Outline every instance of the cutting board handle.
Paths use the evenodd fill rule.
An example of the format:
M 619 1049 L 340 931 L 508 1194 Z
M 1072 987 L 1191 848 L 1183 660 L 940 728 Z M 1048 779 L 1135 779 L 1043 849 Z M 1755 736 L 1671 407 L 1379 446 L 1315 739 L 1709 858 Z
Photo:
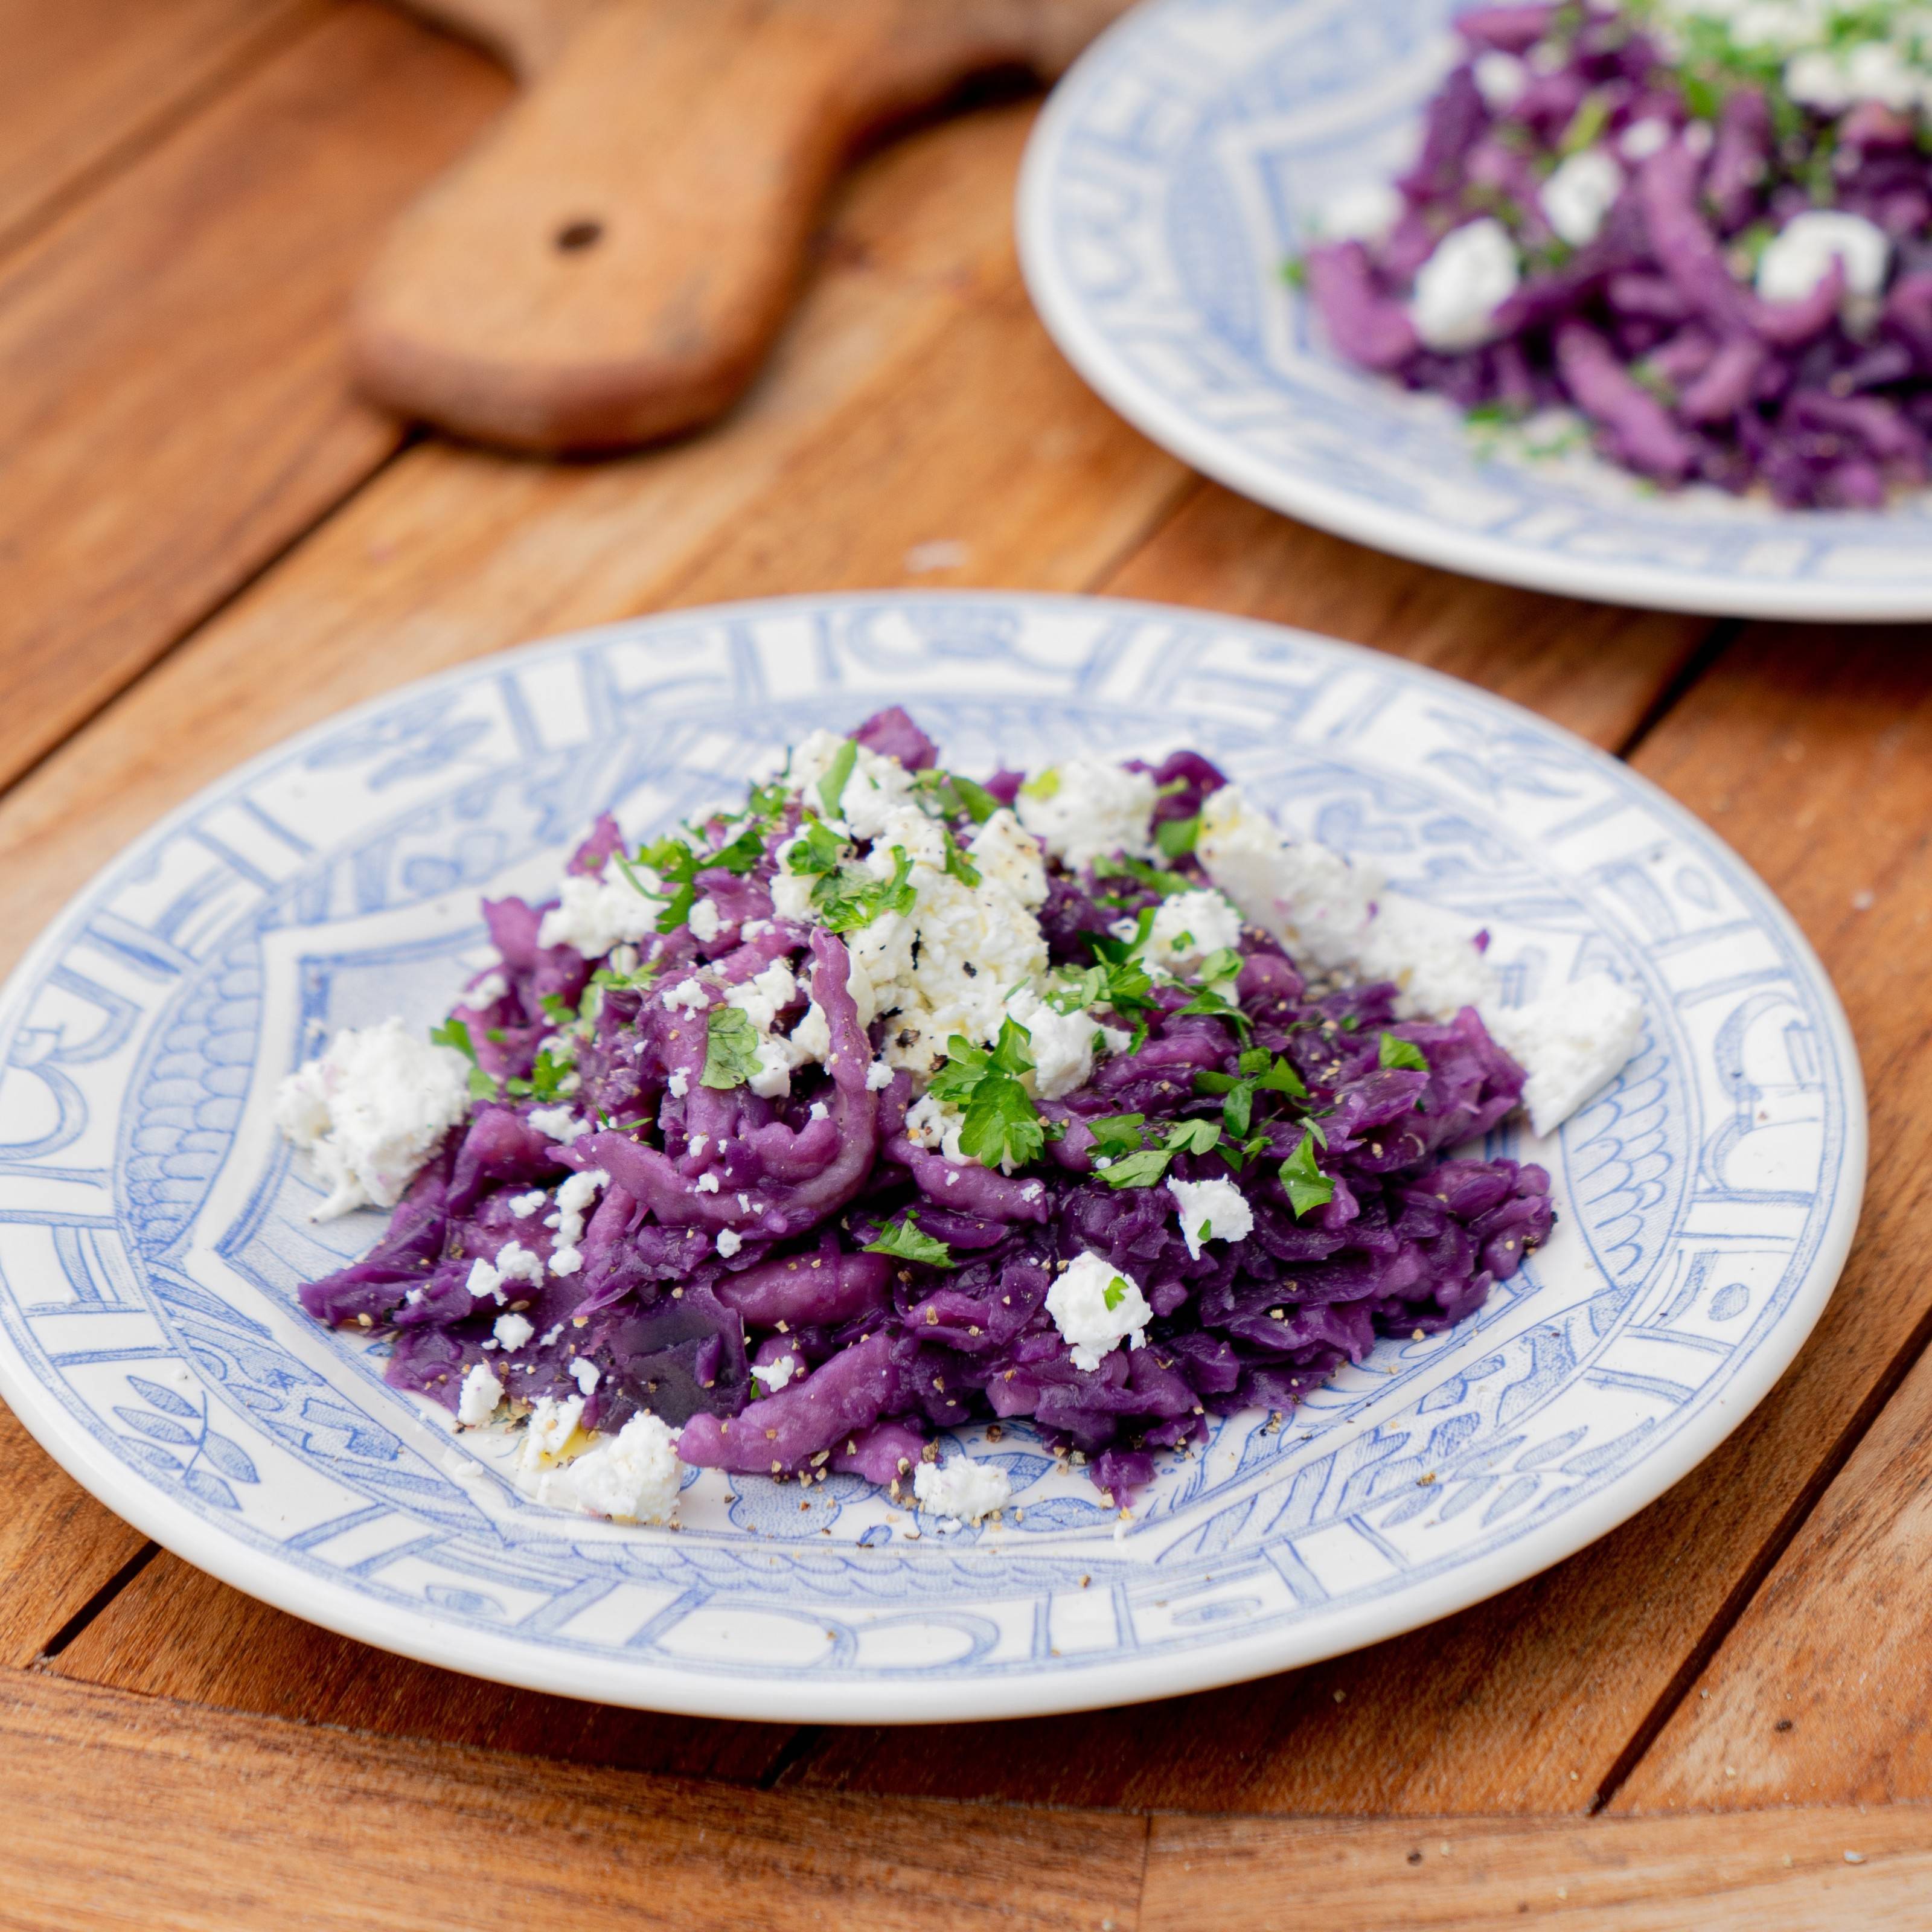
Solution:
M 1052 78 L 1127 0 L 411 0 L 424 13 L 500 51 L 527 84 L 492 134 L 400 217 L 358 292 L 352 315 L 352 350 L 360 382 L 378 401 L 467 438 L 539 454 L 614 450 L 694 429 L 730 406 L 757 373 L 790 305 L 825 192 L 855 142 L 880 123 L 938 100 L 974 73 L 1016 65 Z

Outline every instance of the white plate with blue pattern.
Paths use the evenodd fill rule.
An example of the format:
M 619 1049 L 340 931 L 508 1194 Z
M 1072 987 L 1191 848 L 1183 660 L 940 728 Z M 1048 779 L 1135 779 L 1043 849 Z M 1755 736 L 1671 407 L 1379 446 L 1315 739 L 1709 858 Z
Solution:
M 1042 319 L 1077 370 L 1124 417 L 1197 468 L 1264 504 L 1365 544 L 1453 570 L 1574 596 L 1716 614 L 1880 622 L 1932 617 L 1932 493 L 1917 493 L 1882 512 L 1793 512 L 1705 488 L 1664 494 L 1589 453 L 1580 437 L 1550 437 L 1540 457 L 1472 431 L 1454 406 L 1365 373 L 1337 357 L 1282 269 L 1312 240 L 1318 212 L 1350 188 L 1391 179 L 1412 156 L 1424 106 L 1455 58 L 1449 23 L 1471 0 L 1150 0 L 1100 38 L 1059 85 L 1033 136 L 1018 194 L 1021 256 Z
M 54 923 L 0 998 L 0 1392 L 46 1449 L 107 1505 L 190 1562 L 266 1601 L 376 1646 L 501 1681 L 608 1701 L 728 1717 L 867 1722 L 982 1718 L 1114 1704 L 1228 1683 L 1372 1642 L 1488 1596 L 1587 1544 L 1686 1474 L 1770 1390 L 1828 1298 L 1850 1240 L 1862 1191 L 1866 1124 L 1857 1056 L 1828 980 L 1772 896 L 1711 833 L 1625 767 L 1524 711 L 1400 660 L 1271 626 L 1144 605 L 990 593 L 821 596 L 634 621 L 488 659 L 380 700 L 283 746 L 209 788 L 110 866 Z M 1562 1216 L 1553 1240 L 1468 1324 L 1429 1340 L 1384 1342 L 1272 1432 L 1259 1413 L 1219 1420 L 1204 1453 L 1168 1461 L 1124 1532 L 1082 1477 L 1059 1470 L 1023 1426 L 957 1442 L 1007 1471 L 1024 1520 L 923 1537 L 854 1478 L 812 1488 L 694 1475 L 677 1533 L 566 1516 L 522 1499 L 485 1442 L 382 1382 L 382 1345 L 321 1329 L 301 1314 L 296 1288 L 372 1241 L 378 1216 L 314 1225 L 315 1189 L 272 1127 L 274 1086 L 334 1028 L 400 1013 L 427 1027 L 484 953 L 480 896 L 545 890 L 585 821 L 607 806 L 641 835 L 733 790 L 775 747 L 904 702 L 964 770 L 1197 744 L 1293 829 L 1376 860 L 1400 885 L 1486 925 L 1514 998 L 1604 970 L 1642 988 L 1650 1025 L 1640 1058 L 1547 1144 L 1508 1124 L 1490 1147 L 1546 1163 Z

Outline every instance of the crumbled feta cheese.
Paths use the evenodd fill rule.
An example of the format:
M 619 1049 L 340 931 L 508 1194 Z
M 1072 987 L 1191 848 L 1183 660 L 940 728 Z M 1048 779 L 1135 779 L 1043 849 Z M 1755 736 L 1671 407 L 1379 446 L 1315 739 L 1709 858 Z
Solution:
M 964 1456 L 956 1456 L 944 1463 L 918 1462 L 914 1472 L 914 1490 L 920 1506 L 932 1513 L 958 1522 L 974 1522 L 1004 1508 L 1012 1497 L 1011 1482 L 1004 1470 Z
M 777 870 L 769 886 L 776 914 L 782 918 L 794 920 L 808 920 L 811 915 L 813 891 L 818 880 L 812 876 L 790 872 L 786 863 L 791 845 L 788 843 L 778 848 L 776 854 Z
M 573 1114 L 568 1108 L 561 1106 L 532 1109 L 527 1118 L 530 1124 L 553 1142 L 567 1145 L 593 1130 L 590 1124 Z
M 503 1384 L 488 1365 L 478 1363 L 470 1368 L 460 1386 L 456 1421 L 463 1427 L 484 1426 L 490 1421 L 504 1396 Z
M 662 904 L 646 896 L 619 867 L 607 866 L 602 874 L 566 874 L 559 883 L 560 904 L 544 913 L 537 934 L 540 946 L 570 946 L 586 958 L 600 958 L 620 943 L 640 941 L 655 933 Z M 645 868 L 633 868 L 640 884 L 656 890 L 662 883 Z
M 905 1132 L 914 1144 L 931 1150 L 940 1152 L 946 1160 L 957 1164 L 967 1164 L 970 1158 L 963 1152 L 959 1138 L 964 1118 L 961 1112 L 928 1092 L 914 1102 L 905 1118 Z
M 514 1352 L 523 1347 L 535 1334 L 534 1326 L 522 1313 L 507 1312 L 497 1318 L 493 1327 L 493 1334 L 499 1346 L 506 1351 Z
M 721 1257 L 728 1258 L 736 1255 L 742 1246 L 742 1238 L 736 1231 L 728 1228 L 719 1230 L 716 1238 L 716 1250 Z
M 1047 886 L 1041 845 L 1011 809 L 1003 808 L 992 814 L 974 832 L 968 847 L 970 858 L 984 877 L 996 881 L 1028 910 L 1036 910 L 1046 901 Z
M 1191 1258 L 1198 1258 L 1207 1241 L 1211 1239 L 1232 1243 L 1245 1239 L 1252 1231 L 1255 1217 L 1248 1199 L 1232 1180 L 1221 1177 L 1194 1183 L 1171 1177 L 1166 1184 L 1175 1202 L 1182 1233 Z
M 1531 84 L 1530 72 L 1520 58 L 1499 50 L 1489 50 L 1478 56 L 1472 65 L 1472 78 L 1486 106 L 1495 114 L 1505 113 L 1516 104 Z
M 566 1277 L 580 1272 L 584 1258 L 580 1248 L 574 1244 L 555 1248 L 550 1258 L 549 1267 L 551 1274 L 559 1277 Z
M 827 1119 L 830 1116 L 830 1109 L 823 1101 L 815 1101 L 812 1103 L 808 1111 L 808 1118 L 814 1122 Z
M 577 1430 L 585 1406 L 582 1396 L 572 1396 L 561 1402 L 548 1396 L 539 1397 L 532 1408 L 526 1432 L 518 1456 L 518 1466 L 526 1472 L 541 1468 L 549 1461 L 562 1455 Z
M 1078 1010 L 1063 1016 L 1043 1001 L 1030 986 L 1016 989 L 1006 1001 L 1006 1011 L 1028 1033 L 1034 1070 L 1024 1079 L 1040 1099 L 1056 1100 L 1086 1084 L 1093 1072 L 1096 1034 L 1109 1052 L 1120 1052 L 1131 1036 L 1100 1024 L 1089 1010 Z
M 1672 136 L 1672 124 L 1659 117 L 1649 117 L 1635 122 L 1625 130 L 1617 145 L 1625 160 L 1638 164 L 1668 146 Z
M 1366 980 L 1391 980 L 1401 988 L 1396 1010 L 1402 1017 L 1426 1016 L 1446 1021 L 1468 1005 L 1486 1009 L 1498 996 L 1498 982 L 1466 920 L 1421 902 L 1386 892 L 1359 936 L 1353 967 Z
M 1416 274 L 1410 314 L 1418 336 L 1426 346 L 1440 351 L 1471 349 L 1489 340 L 1496 332 L 1496 310 L 1515 292 L 1521 278 L 1516 246 L 1500 221 L 1486 216 L 1453 230 L 1444 237 Z
M 489 1006 L 503 998 L 509 988 L 508 981 L 502 971 L 492 970 L 465 991 L 462 1003 L 474 1010 Z
M 895 1076 L 893 1067 L 883 1060 L 872 1062 L 868 1070 L 866 1083 L 868 1090 L 874 1092 L 884 1091 L 890 1086 Z
M 574 1248 L 581 1241 L 585 1228 L 587 1209 L 599 1192 L 609 1185 L 610 1177 L 604 1169 L 596 1168 L 573 1173 L 564 1180 L 557 1191 L 556 1244 L 560 1249 Z M 559 1268 L 553 1260 L 553 1272 L 566 1273 L 573 1271 Z
M 1534 1132 L 1540 1136 L 1551 1133 L 1624 1067 L 1641 1046 L 1644 1029 L 1643 1003 L 1634 992 L 1599 974 L 1575 980 L 1525 1007 L 1495 1011 L 1484 1016 L 1493 1036 L 1528 1072 L 1523 1097 Z
M 634 1416 L 616 1435 L 602 1437 L 566 1465 L 546 1472 L 538 1487 L 538 1500 L 546 1504 L 596 1516 L 642 1522 L 662 1522 L 669 1520 L 678 1500 L 685 1470 L 675 1454 L 675 1434 L 660 1418 L 647 1412 Z
M 1830 272 L 1834 260 L 1844 264 L 1846 298 L 1870 300 L 1882 292 L 1890 262 L 1892 243 L 1884 231 L 1861 216 L 1832 210 L 1810 210 L 1796 214 L 1769 243 L 1760 260 L 1756 278 L 1757 292 L 1768 302 L 1787 304 L 1808 297 Z
M 1238 946 L 1243 922 L 1237 908 L 1219 890 L 1192 890 L 1166 898 L 1156 911 L 1144 956 L 1148 964 L 1178 974 L 1220 951 Z
M 703 985 L 694 977 L 687 976 L 663 994 L 663 1004 L 668 1010 L 694 1012 L 708 1005 L 708 995 Z
M 689 1090 L 689 1078 L 685 1070 L 680 1068 L 673 1070 L 667 1082 L 668 1092 L 672 1097 L 681 1099 L 686 1096 Z
M 542 1285 L 544 1267 L 537 1255 L 515 1240 L 506 1243 L 492 1262 L 480 1257 L 473 1261 L 466 1280 L 468 1291 L 477 1300 L 494 1297 L 500 1304 L 505 1300 L 504 1283 L 519 1280 L 535 1288 Z
M 1324 241 L 1374 240 L 1384 236 L 1400 218 L 1406 206 L 1399 190 L 1386 182 L 1376 181 L 1357 183 L 1318 208 L 1312 224 L 1314 232 Z
M 813 732 L 792 753 L 788 785 L 802 795 L 809 811 L 842 822 L 856 839 L 878 838 L 891 812 L 911 802 L 914 778 L 896 760 L 860 746 L 835 814 L 827 814 L 818 787 L 848 741 L 836 734 L 822 730 Z
M 769 1363 L 752 1364 L 749 1372 L 762 1386 L 763 1394 L 768 1395 L 777 1393 L 788 1385 L 795 1376 L 803 1372 L 803 1364 L 795 1354 L 788 1353 Z
M 1156 800 L 1156 784 L 1149 772 L 1130 771 L 1103 760 L 1076 759 L 1042 773 L 1020 794 L 1017 808 L 1021 824 L 1070 869 L 1078 871 L 1120 854 L 1143 860 L 1155 856 L 1149 828 Z
M 285 1138 L 308 1154 L 317 1174 L 330 1190 L 312 1217 L 326 1221 L 364 1206 L 393 1207 L 446 1133 L 466 1116 L 470 1065 L 460 1053 L 413 1036 L 394 1017 L 371 1028 L 339 1031 L 325 1053 L 284 1079 L 276 1094 L 275 1118 Z
M 1540 197 L 1545 216 L 1557 236 L 1574 248 L 1582 248 L 1595 240 L 1623 188 L 1625 177 L 1614 158 L 1600 148 L 1588 148 L 1570 156 L 1561 163 L 1543 184 Z
M 700 944 L 709 945 L 716 940 L 723 927 L 723 920 L 717 904 L 708 897 L 694 901 L 686 922 L 693 935 Z
M 594 1392 L 602 1378 L 601 1372 L 596 1365 L 586 1358 L 580 1357 L 571 1362 L 571 1373 L 580 1390 L 586 1397 Z
M 1142 1346 L 1154 1313 L 1138 1285 L 1098 1255 L 1085 1251 L 1054 1280 L 1046 1297 L 1046 1306 L 1078 1368 L 1088 1371 L 1097 1369 L 1102 1359 L 1124 1341 Z
M 548 1202 L 549 1196 L 544 1190 L 538 1189 L 511 1198 L 508 1204 L 511 1213 L 519 1220 L 528 1220 Z
M 699 1176 L 695 1184 L 697 1192 L 717 1193 L 720 1189 L 719 1178 L 715 1172 L 710 1172 Z

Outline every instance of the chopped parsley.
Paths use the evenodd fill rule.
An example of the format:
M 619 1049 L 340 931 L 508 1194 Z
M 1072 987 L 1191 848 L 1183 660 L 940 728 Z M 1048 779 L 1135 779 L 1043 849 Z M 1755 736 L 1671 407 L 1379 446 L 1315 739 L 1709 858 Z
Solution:
M 968 854 L 957 844 L 950 830 L 940 828 L 945 854 L 944 872 L 969 889 L 976 888 L 982 882 L 982 874 Z
M 729 1005 L 713 1007 L 708 1015 L 706 1060 L 700 1083 L 706 1088 L 725 1090 L 744 1084 L 758 1070 L 759 1035 L 746 1012 Z
M 497 1097 L 497 1082 L 480 1066 L 466 1023 L 452 1017 L 429 1032 L 431 1043 L 449 1048 L 460 1053 L 471 1064 L 467 1086 L 472 1099 L 487 1100 Z
M 1164 1179 L 1173 1160 L 1181 1154 L 1203 1154 L 1219 1150 L 1226 1158 L 1230 1150 L 1222 1144 L 1222 1127 L 1212 1120 L 1185 1120 L 1171 1124 L 1159 1145 L 1145 1144 L 1146 1120 L 1142 1114 L 1132 1114 L 1102 1118 L 1086 1123 L 1095 1140 L 1095 1167 L 1102 1178 L 1114 1189 L 1154 1187 Z
M 1177 896 L 1196 889 L 1185 877 L 1156 868 L 1147 862 L 1122 855 L 1096 862 L 1093 869 L 1096 880 L 1110 878 L 1126 878 L 1166 897 Z
M 956 1034 L 948 1041 L 948 1060 L 933 1078 L 928 1090 L 941 1102 L 956 1107 L 963 1115 L 958 1142 L 962 1151 L 987 1166 L 1015 1169 L 1038 1157 L 1045 1144 L 1046 1130 L 1021 1076 L 1034 1068 L 1028 1031 L 1010 1017 L 1004 1021 L 998 1040 L 990 1052 Z
M 859 747 L 855 739 L 848 737 L 842 742 L 830 766 L 819 781 L 817 789 L 827 818 L 839 818 L 843 794 L 855 768 Z
M 1280 1179 L 1298 1220 L 1313 1208 L 1330 1203 L 1334 1196 L 1334 1182 L 1317 1166 L 1315 1152 L 1318 1130 L 1311 1122 L 1294 1154 L 1281 1165 Z
M 1415 1045 L 1384 1030 L 1379 1036 L 1378 1065 L 1384 1069 L 1396 1068 L 1427 1072 L 1430 1070 L 1427 1060 Z
M 1238 1074 L 1232 1076 L 1211 1070 L 1197 1072 L 1193 1082 L 1196 1092 L 1223 1096 L 1223 1124 L 1231 1139 L 1244 1142 L 1249 1132 L 1256 1095 L 1262 1092 L 1274 1093 L 1298 1101 L 1308 1099 L 1308 1090 L 1293 1064 L 1284 1058 L 1270 1054 L 1265 1048 L 1255 1048 L 1243 1052 L 1238 1062 Z
M 1050 800 L 1058 794 L 1061 785 L 1060 775 L 1057 767 L 1050 767 L 1020 786 L 1022 796 L 1042 802 Z
M 1164 820 L 1155 827 L 1154 837 L 1156 847 L 1163 856 L 1173 862 L 1195 851 L 1201 827 L 1201 818 L 1197 814 L 1190 818 Z
M 511 1077 L 503 1083 L 504 1090 L 513 1098 L 534 1098 L 548 1105 L 565 1097 L 574 1088 L 567 1083 L 574 1070 L 570 1060 L 546 1047 L 538 1054 L 530 1078 Z
M 812 904 L 819 923 L 832 933 L 843 933 L 862 928 L 884 912 L 910 914 L 916 903 L 916 892 L 910 878 L 913 861 L 903 847 L 892 847 L 895 872 L 889 880 L 880 880 L 861 866 L 847 862 L 820 876 L 812 892 Z
M 1128 1285 L 1123 1277 L 1115 1275 L 1103 1290 L 1103 1300 L 1106 1307 L 1109 1312 L 1116 1310 L 1125 1300 L 1128 1290 Z
M 949 1270 L 956 1266 L 948 1245 L 920 1232 L 916 1225 L 916 1210 L 908 1209 L 901 1220 L 885 1225 L 875 1239 L 866 1244 L 865 1251 Z
M 922 802 L 938 807 L 940 815 L 948 818 L 968 817 L 976 825 L 985 824 L 1000 808 L 999 801 L 982 786 L 968 778 L 937 770 L 927 770 L 914 775 L 914 783 L 922 796 Z

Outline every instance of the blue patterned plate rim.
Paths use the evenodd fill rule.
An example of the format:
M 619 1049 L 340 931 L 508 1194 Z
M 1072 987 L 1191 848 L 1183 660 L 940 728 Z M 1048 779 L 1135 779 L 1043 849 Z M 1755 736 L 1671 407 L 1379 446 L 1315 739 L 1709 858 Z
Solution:
M 1477 450 L 1449 406 L 1354 370 L 1328 350 L 1279 269 L 1305 237 L 1313 188 L 1297 203 L 1298 170 L 1319 178 L 1323 200 L 1349 180 L 1386 178 L 1400 167 L 1402 141 L 1446 64 L 1436 50 L 1468 0 L 1144 0 L 1083 53 L 1049 99 L 1029 142 L 1016 199 L 1019 253 L 1030 293 L 1047 328 L 1076 370 L 1121 416 L 1194 467 L 1264 505 L 1366 545 L 1455 572 L 1569 596 L 1706 614 L 1879 623 L 1932 617 L 1932 492 L 1918 492 L 1880 512 L 1787 512 L 1707 490 L 1660 496 L 1592 455 L 1536 464 Z M 1295 116 L 1319 134 L 1320 155 L 1297 148 Z M 1317 41 L 1341 49 L 1331 71 L 1310 56 Z M 1361 156 L 1352 173 L 1336 164 L 1354 147 Z
M 1683 1478 L 1769 1392 L 1829 1298 L 1856 1226 L 1865 1172 L 1865 1106 L 1856 1050 L 1830 981 L 1775 896 L 1712 832 L 1628 767 L 1520 708 L 1432 671 L 1330 639 L 1198 610 L 1045 594 L 873 592 L 786 598 L 642 619 L 567 635 L 460 666 L 334 716 L 248 762 L 172 812 L 91 881 L 36 944 L 0 996 L 0 1046 L 10 1080 L 104 1083 L 121 1100 L 106 1172 L 84 1170 L 56 1133 L 26 1139 L 0 1114 L 0 1394 L 54 1460 L 108 1507 L 184 1560 L 269 1604 L 383 1649 L 508 1684 L 610 1702 L 723 1718 L 859 1723 L 966 1720 L 1126 1703 L 1236 1682 L 1373 1643 L 1481 1600 L 1586 1546 Z M 431 1018 L 454 977 L 438 909 L 481 890 L 411 886 L 394 906 L 331 910 L 332 876 L 380 896 L 377 854 L 422 845 L 395 878 L 500 818 L 540 827 L 525 861 L 550 868 L 627 757 L 628 791 L 665 776 L 633 755 L 666 719 L 730 740 L 730 758 L 898 698 L 974 748 L 1200 740 L 1264 790 L 1271 773 L 1385 842 L 1413 819 L 1441 853 L 1548 808 L 1558 843 L 1628 819 L 1670 878 L 1632 890 L 1654 935 L 1624 955 L 1662 1010 L 1652 1058 L 1532 1155 L 1550 1161 L 1576 1240 L 1534 1258 L 1521 1286 L 1412 1364 L 1396 1344 L 1324 1389 L 1306 1450 L 1251 1417 L 1230 1418 L 1168 1504 L 1161 1482 L 1129 1544 L 1058 1517 L 1050 1496 L 1038 1538 L 824 1543 L 773 1518 L 671 1532 L 583 1524 L 512 1500 L 486 1470 L 425 1478 L 449 1440 L 381 1383 L 373 1356 L 290 1314 L 302 1190 L 284 1151 L 199 1101 L 192 1118 L 223 1150 L 186 1210 L 129 1205 L 155 1165 L 130 1135 L 165 1123 L 161 1064 L 198 1001 L 247 1013 L 197 1064 L 237 1068 L 254 1113 L 360 965 L 390 975 L 428 958 L 416 1003 Z M 1532 1444 L 1502 1492 L 1482 1467 L 1443 1478 L 1489 1508 L 1418 1526 L 1416 1484 L 1378 1484 L 1378 1458 L 1424 1411 L 1466 1404 L 1469 1441 L 1492 1460 L 1595 1402 L 1604 1422 Z M 1742 1118 L 1671 1154 L 1698 1080 L 1732 1098 L 1748 1062 L 1759 1094 L 1819 1124 L 1810 1186 L 1732 1186 L 1722 1169 L 1755 1132 Z M 1611 944 L 1610 898 L 1574 894 L 1542 850 L 1503 859 L 1528 910 L 1499 913 L 1498 954 Z M 331 834 L 388 784 L 352 832 L 274 871 L 270 842 L 242 847 L 312 782 Z M 116 973 L 165 986 L 152 1010 L 65 1042 L 73 1010 Z M 1652 1256 L 1620 1268 L 1643 1187 L 1600 1180 L 1617 1160 L 1678 1190 Z M 1352 748 L 1422 732 L 1441 748 L 1399 770 Z M 1756 1288 L 1684 1264 L 1692 1240 L 1731 1255 Z M 1722 1362 L 1700 1392 L 1658 1371 L 1664 1358 Z M 1708 1052 L 1677 1022 L 1732 1000 Z M 1512 1438 L 1482 1412 L 1506 1361 L 1527 1369 L 1500 1396 Z M 1493 782 L 1472 745 L 1508 764 L 1488 825 L 1478 802 Z M 170 868 L 188 851 L 215 864 L 184 885 Z M 1527 1484 L 1538 1500 L 1514 1527 L 1503 1506 Z M 1663 932 L 1667 887 L 1693 921 Z M 1734 1348 L 1714 1331 L 1756 1304 Z

